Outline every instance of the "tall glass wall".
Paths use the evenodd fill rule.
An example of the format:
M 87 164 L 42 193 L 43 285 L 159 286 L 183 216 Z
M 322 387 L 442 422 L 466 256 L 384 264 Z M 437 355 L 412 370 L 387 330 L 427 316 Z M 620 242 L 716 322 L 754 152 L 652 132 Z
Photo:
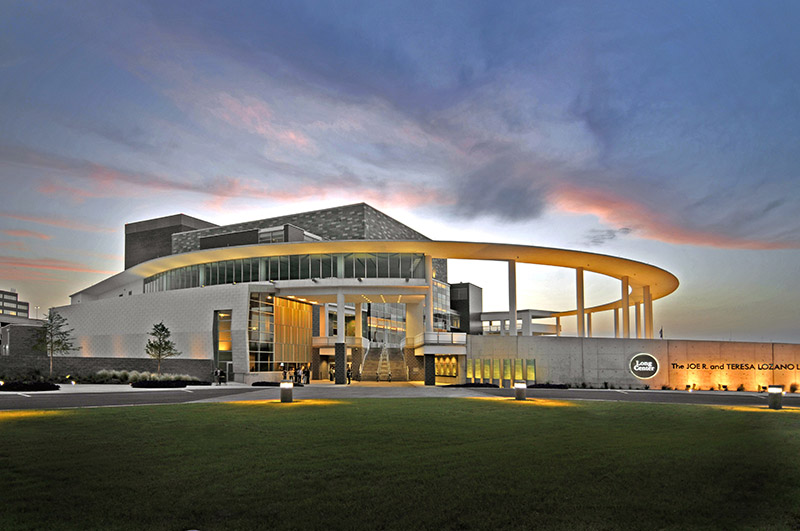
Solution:
M 250 297 L 248 328 L 249 367 L 251 372 L 280 371 L 282 362 L 287 370 L 300 365 L 307 365 L 311 362 L 312 309 L 311 305 L 262 293 L 253 293 Z
M 401 303 L 375 303 L 367 305 L 367 337 L 370 341 L 383 342 L 391 344 L 399 344 L 405 336 L 406 305 Z
M 215 343 L 214 347 L 215 361 L 215 366 L 226 371 L 226 362 L 232 362 L 231 337 L 231 324 L 232 310 L 220 310 L 215 312 L 214 327 L 214 335 Z
M 345 254 L 323 254 L 249 258 L 214 262 L 177 268 L 154 275 L 144 280 L 144 292 L 154 292 L 221 284 L 262 281 L 295 280 L 317 278 L 339 278 L 339 264 L 342 264 L 341 278 L 425 278 L 424 269 L 424 254 L 390 253 L 347 253 Z

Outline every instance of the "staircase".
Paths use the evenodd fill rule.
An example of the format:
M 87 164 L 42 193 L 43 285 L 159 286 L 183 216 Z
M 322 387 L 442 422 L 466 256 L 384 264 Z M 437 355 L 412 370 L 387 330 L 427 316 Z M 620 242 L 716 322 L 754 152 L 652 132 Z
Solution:
M 407 370 L 402 349 L 388 347 L 384 345 L 379 348 L 370 348 L 366 355 L 363 363 L 362 376 L 362 381 L 407 381 Z

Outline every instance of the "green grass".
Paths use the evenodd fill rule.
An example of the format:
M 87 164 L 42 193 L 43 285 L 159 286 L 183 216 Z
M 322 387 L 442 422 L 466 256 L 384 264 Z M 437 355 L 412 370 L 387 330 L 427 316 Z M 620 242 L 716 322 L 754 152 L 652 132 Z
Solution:
M 42 414 L 0 413 L 0 529 L 199 529 L 340 528 L 391 529 L 558 528 L 573 529 L 798 528 L 800 518 L 800 413 L 787 411 L 736 411 L 710 407 L 608 403 L 575 403 L 561 408 L 502 400 L 436 399 L 364 399 L 338 402 L 283 405 L 278 403 L 212 404 L 71 410 Z

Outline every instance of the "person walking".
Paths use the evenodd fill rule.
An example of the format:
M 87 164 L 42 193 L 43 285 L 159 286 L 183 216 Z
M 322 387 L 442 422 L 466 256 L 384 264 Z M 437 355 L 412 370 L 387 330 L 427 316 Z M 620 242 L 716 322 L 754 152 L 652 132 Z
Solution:
M 350 367 L 348 367 L 346 372 L 347 382 L 348 386 L 351 382 L 352 374 L 352 368 Z
M 218 368 L 217 367 L 214 371 L 214 378 L 217 386 L 218 385 L 219 386 L 221 382 L 221 370 Z

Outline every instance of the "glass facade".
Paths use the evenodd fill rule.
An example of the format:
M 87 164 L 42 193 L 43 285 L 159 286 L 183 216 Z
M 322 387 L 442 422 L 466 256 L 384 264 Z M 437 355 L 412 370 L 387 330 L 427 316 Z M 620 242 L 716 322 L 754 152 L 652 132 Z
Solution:
M 307 365 L 311 362 L 312 309 L 311 305 L 262 293 L 252 293 L 250 297 L 249 307 L 248 334 L 249 368 L 250 372 L 280 371 L 282 362 L 286 370 L 301 365 Z
M 405 336 L 406 305 L 401 303 L 377 303 L 367 305 L 367 338 L 371 341 L 393 344 L 399 344 Z
M 215 312 L 214 325 L 214 356 L 215 366 L 226 371 L 226 362 L 232 362 L 231 333 L 231 328 L 232 310 L 220 310 Z
M 345 254 L 326 254 L 261 257 L 221 261 L 183 267 L 160 273 L 144 279 L 144 289 L 146 293 L 198 287 L 207 285 L 228 284 L 244 282 L 290 280 L 318 278 L 415 278 L 424 279 L 424 254 L 388 253 L 347 253 Z M 341 263 L 342 271 L 338 270 Z

